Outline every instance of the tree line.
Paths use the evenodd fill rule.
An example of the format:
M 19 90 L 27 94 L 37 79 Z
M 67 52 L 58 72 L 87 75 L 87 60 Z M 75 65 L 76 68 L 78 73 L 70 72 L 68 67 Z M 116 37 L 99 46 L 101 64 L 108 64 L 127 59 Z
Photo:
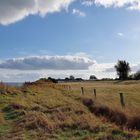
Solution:
M 131 69 L 129 62 L 128 62 L 124 60 L 118 60 L 117 64 L 114 66 L 115 69 L 118 76 L 119 77 L 115 79 L 105 78 L 99 80 L 140 80 L 140 71 L 135 72 L 137 73 L 131 74 L 130 75 Z M 57 79 L 49 77 L 48 76 L 48 80 L 53 81 L 51 82 L 57 83 L 58 81 L 63 82 L 63 81 L 67 82 L 76 81 L 74 82 L 78 81 L 76 82 L 80 81 L 78 82 L 82 81 L 86 81 L 84 79 L 80 78 L 76 78 L 72 75 L 70 75 L 70 76 L 63 79 L 59 78 Z M 98 80 L 98 78 L 94 75 L 90 75 L 89 80 Z

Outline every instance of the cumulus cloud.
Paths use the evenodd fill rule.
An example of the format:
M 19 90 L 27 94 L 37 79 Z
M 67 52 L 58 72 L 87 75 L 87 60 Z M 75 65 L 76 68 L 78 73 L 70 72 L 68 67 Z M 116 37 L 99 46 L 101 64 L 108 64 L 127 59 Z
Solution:
M 87 15 L 85 13 L 77 9 L 73 9 L 72 14 L 76 15 L 80 17 L 85 17 Z
M 93 5 L 94 4 L 98 6 L 103 6 L 107 8 L 108 7 L 112 7 L 110 6 L 117 7 L 126 7 L 127 9 L 136 10 L 140 10 L 140 1 L 138 0 L 83 0 L 82 4 L 89 6 Z
M 75 1 L 73 0 L 0 0 L 0 24 L 7 25 L 11 23 L 17 22 L 17 21 L 21 20 L 27 16 L 32 15 L 38 14 L 42 16 L 43 16 L 49 13 L 58 12 L 62 9 L 67 9 L 71 2 Z
M 10 69 L 25 70 L 36 70 L 47 69 L 64 70 L 84 70 L 90 68 L 88 67 L 92 65 L 96 62 L 95 61 L 87 57 L 78 56 L 74 55 L 68 55 L 64 56 L 39 56 L 29 57 L 21 58 L 9 59 L 1 63 L 0 64 L 0 68 Z
M 39 15 L 44 16 L 49 13 L 58 12 L 59 12 L 63 9 L 67 9 L 71 3 L 79 0 L 0 0 L 0 24 L 5 25 L 11 24 L 23 19 L 24 18 L 30 15 Z M 90 6 L 94 4 L 97 6 L 101 6 L 108 7 L 112 6 L 115 7 L 126 7 L 127 9 L 136 10 L 140 10 L 140 1 L 138 0 L 81 0 L 82 5 Z M 80 11 L 76 9 L 73 9 L 73 13 L 83 17 L 86 15 L 85 13 Z

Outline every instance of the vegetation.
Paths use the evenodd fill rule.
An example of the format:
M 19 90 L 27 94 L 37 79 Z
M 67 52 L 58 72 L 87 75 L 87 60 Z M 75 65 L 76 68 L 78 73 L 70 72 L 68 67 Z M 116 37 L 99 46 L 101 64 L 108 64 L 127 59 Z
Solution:
M 128 79 L 130 70 L 131 70 L 128 62 L 120 60 L 119 60 L 117 64 L 116 66 L 115 64 L 115 68 L 117 72 L 118 77 L 119 75 L 119 80 L 127 80 Z
M 89 78 L 89 80 L 97 80 L 97 77 L 95 75 L 91 75 Z
M 45 140 L 47 139 L 54 140 L 93 140 L 140 140 L 140 116 L 140 108 L 139 110 L 140 102 L 140 95 L 139 97 L 140 89 L 140 81 L 127 81 L 123 82 L 117 81 L 99 81 L 72 83 L 54 83 L 44 79 L 42 79 L 32 83 L 25 83 L 21 88 L 17 88 L 6 86 L 3 84 L 1 84 L 0 88 L 3 94 L 0 95 L 0 140 L 7 140 L 12 139 L 17 140 L 19 139 L 24 140 L 28 140 L 32 139 L 37 140 L 41 139 Z M 119 92 L 123 92 L 124 94 L 126 106 L 122 109 L 119 99 Z M 96 87 L 97 92 L 97 96 L 95 99 L 93 91 Z M 84 95 L 81 94 L 81 87 L 84 87 Z
M 140 80 L 140 71 L 139 71 L 134 74 L 130 76 L 130 79 L 136 80 Z

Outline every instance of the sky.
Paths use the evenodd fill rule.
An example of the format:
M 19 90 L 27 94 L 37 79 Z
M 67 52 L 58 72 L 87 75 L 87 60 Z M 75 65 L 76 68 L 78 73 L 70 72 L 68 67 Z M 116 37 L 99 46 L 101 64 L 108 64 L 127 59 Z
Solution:
M 29 0 L 0 0 L 0 80 L 6 82 L 15 82 L 32 81 L 44 77 L 64 78 L 73 75 L 76 77 L 89 78 L 90 75 L 95 75 L 99 78 L 113 78 L 117 77 L 114 67 L 118 60 L 125 60 L 130 63 L 133 73 L 140 69 L 140 45 L 140 0 Z

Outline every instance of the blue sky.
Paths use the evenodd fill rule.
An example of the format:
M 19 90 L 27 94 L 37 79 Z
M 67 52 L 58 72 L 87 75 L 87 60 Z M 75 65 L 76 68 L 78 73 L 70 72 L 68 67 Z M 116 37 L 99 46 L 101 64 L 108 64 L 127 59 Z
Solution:
M 26 62 L 22 60 L 26 58 L 28 62 L 32 56 L 37 61 L 30 63 L 37 67 L 48 64 L 44 59 L 44 57 L 55 57 L 56 60 L 59 56 L 59 61 L 62 65 L 62 57 L 68 61 L 70 55 L 73 62 L 78 56 L 78 60 L 82 58 L 85 66 L 86 63 L 87 68 L 83 67 L 80 69 L 74 69 L 75 73 L 80 74 L 75 76 L 87 77 L 91 74 L 95 74 L 99 77 L 114 77 L 115 73 L 110 73 L 104 72 L 106 68 L 111 68 L 116 63 L 118 59 L 124 59 L 128 61 L 133 65 L 138 67 L 140 58 L 139 51 L 140 53 L 140 8 L 139 6 L 140 2 L 136 0 L 126 2 L 122 0 L 122 3 L 118 0 L 116 2 L 104 0 L 76 0 L 78 1 L 64 0 L 61 2 L 54 0 L 51 4 L 50 0 L 41 0 L 45 1 L 46 7 L 40 6 L 40 11 L 31 11 L 27 8 L 34 9 L 34 8 L 30 2 L 23 3 L 17 0 L 12 0 L 11 3 L 7 0 L 5 2 L 1 2 L 0 11 L 0 71 L 2 74 L 5 70 L 4 76 L 0 77 L 1 80 L 8 81 L 22 81 L 26 80 L 27 74 L 32 76 L 27 80 L 33 80 L 34 74 L 36 78 L 44 76 L 48 76 L 61 77 L 63 70 L 67 69 L 68 72 L 62 76 L 67 76 L 73 73 L 70 71 L 73 70 L 74 65 L 69 69 L 63 67 L 58 70 L 57 75 L 53 72 L 59 67 L 55 64 L 52 68 L 42 67 L 42 69 L 36 68 L 34 67 L 23 70 Z M 11 14 L 2 8 L 10 8 Z M 87 60 L 91 61 L 93 62 L 87 65 Z M 17 78 L 17 75 L 24 75 L 21 77 Z M 9 65 L 8 60 L 12 60 Z M 19 60 L 21 69 L 19 69 Z M 87 75 L 85 75 L 85 70 L 87 71 Z M 37 65 L 33 64 L 35 63 L 40 63 Z M 40 74 L 37 70 L 41 70 Z M 52 6 L 56 4 L 55 8 Z M 10 76 L 12 72 L 14 75 Z M 50 73 L 47 75 L 43 73 Z M 90 3 L 92 5 L 86 5 Z M 13 65 L 13 59 L 15 60 Z M 41 63 L 43 58 L 43 64 Z

